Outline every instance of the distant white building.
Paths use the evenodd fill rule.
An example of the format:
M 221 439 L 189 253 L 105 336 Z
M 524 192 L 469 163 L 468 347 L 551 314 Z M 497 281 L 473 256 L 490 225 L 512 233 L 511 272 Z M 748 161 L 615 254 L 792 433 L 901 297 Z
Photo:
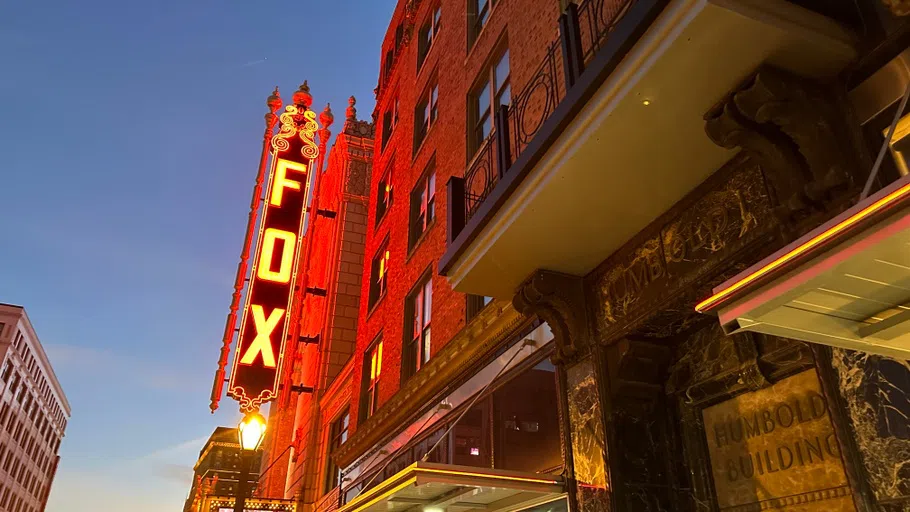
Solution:
M 2 390 L 0 397 L 0 510 L 15 512 L 43 512 L 59 462 L 58 452 L 71 413 L 71 409 L 43 348 L 23 307 L 0 303 L 0 386 Z

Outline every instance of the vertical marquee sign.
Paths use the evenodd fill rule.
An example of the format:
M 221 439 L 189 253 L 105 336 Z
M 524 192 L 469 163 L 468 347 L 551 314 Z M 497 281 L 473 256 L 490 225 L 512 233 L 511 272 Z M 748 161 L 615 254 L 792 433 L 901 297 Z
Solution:
M 251 410 L 276 397 L 286 340 L 292 325 L 291 315 L 298 269 L 299 250 L 306 218 L 311 168 L 320 152 L 314 138 L 317 126 L 314 112 L 302 106 L 289 105 L 281 115 L 279 132 L 271 138 L 271 159 L 269 176 L 258 235 L 228 387 L 228 395 L 240 402 L 241 410 Z

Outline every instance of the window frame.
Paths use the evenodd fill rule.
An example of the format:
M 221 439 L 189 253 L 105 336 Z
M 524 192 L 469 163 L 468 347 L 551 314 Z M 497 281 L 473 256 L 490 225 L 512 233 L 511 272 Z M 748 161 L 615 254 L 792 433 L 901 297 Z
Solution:
M 470 294 L 466 294 L 466 321 L 469 322 L 482 312 L 494 300 L 492 297 Z
M 439 82 L 435 72 L 434 72 L 420 96 L 415 108 L 414 125 L 414 154 L 416 155 L 422 146 L 433 126 L 435 126 L 439 116 Z
M 394 159 L 394 154 L 388 162 L 386 170 L 378 182 L 377 195 L 375 226 L 378 227 L 386 216 L 394 201 L 394 188 L 391 182 Z
M 420 277 L 411 289 L 405 299 L 405 309 L 404 350 L 405 360 L 402 365 L 403 381 L 419 372 L 430 360 L 432 347 L 433 280 L 432 264 Z M 419 333 L 414 332 L 419 323 Z M 429 291 L 429 301 L 427 301 L 427 291 Z
M 361 424 L 368 419 L 373 416 L 378 408 L 379 400 L 379 387 L 382 371 L 383 347 L 383 339 L 381 332 L 371 343 L 370 347 L 364 352 L 363 369 L 361 380 L 360 412 L 357 424 Z
M 468 108 L 469 122 L 468 144 L 470 160 L 483 146 L 486 141 L 495 131 L 495 113 L 503 105 L 502 98 L 508 90 L 508 101 L 505 105 L 511 105 L 511 67 L 510 50 L 507 41 L 503 41 L 491 55 L 490 59 L 476 79 L 470 91 Z M 497 71 L 504 58 L 507 65 L 507 74 L 498 86 Z M 489 104 L 481 109 L 481 102 L 483 98 L 488 98 Z M 484 135 L 481 131 L 489 120 L 489 131 Z
M 419 73 L 431 51 L 434 46 L 439 34 L 441 22 L 441 2 L 436 2 L 429 12 L 426 21 L 422 24 L 418 33 L 418 56 L 417 69 Z
M 480 35 L 491 20 L 492 13 L 498 2 L 497 0 L 468 0 L 467 8 L 468 38 L 468 50 L 473 47 Z M 483 2 L 482 8 L 477 4 Z
M 368 291 L 368 309 L 371 313 L 385 296 L 388 288 L 387 284 L 387 280 L 389 269 L 389 264 L 390 256 L 388 235 L 381 244 L 379 248 L 371 259 L 369 288 Z M 385 259 L 384 266 L 380 260 Z M 377 278 L 376 273 L 381 273 Z
M 333 452 L 346 442 L 350 429 L 350 409 L 346 407 L 330 422 L 328 431 L 325 477 L 323 487 L 323 495 L 327 494 L 335 488 L 340 486 L 341 470 L 334 462 L 331 458 L 331 453 Z M 340 438 L 340 442 L 336 443 Z
M 436 190 L 436 157 L 434 153 L 430 158 L 421 175 L 415 184 L 410 194 L 409 229 L 408 245 L 410 254 L 420 243 L 435 223 L 436 219 L 435 198 Z M 431 212 L 427 220 L 428 215 L 424 213 L 420 229 L 417 229 L 418 221 L 421 217 L 421 212 Z
M 400 119 L 400 98 L 397 89 L 386 106 L 387 108 L 383 111 L 382 124 L 382 129 L 380 141 L 381 151 L 385 151 L 389 145 L 395 133 L 395 131 Z

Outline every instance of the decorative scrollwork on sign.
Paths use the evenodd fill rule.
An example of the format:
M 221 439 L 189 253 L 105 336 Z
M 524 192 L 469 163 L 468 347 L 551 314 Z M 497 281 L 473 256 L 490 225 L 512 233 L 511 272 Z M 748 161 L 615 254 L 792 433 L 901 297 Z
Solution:
M 241 412 L 248 412 L 257 410 L 262 405 L 278 397 L 272 390 L 268 389 L 261 392 L 258 396 L 254 397 L 247 396 L 246 391 L 244 388 L 238 386 L 229 390 L 229 395 L 239 402 Z
M 281 114 L 279 118 L 280 124 L 279 132 L 272 137 L 271 144 L 274 151 L 279 152 L 287 151 L 290 146 L 288 139 L 294 135 L 297 131 L 295 118 L 298 114 L 298 108 L 294 105 L 289 105 L 285 107 L 285 112 Z
M 304 118 L 303 125 L 300 129 L 299 136 L 303 144 L 301 151 L 302 156 L 309 159 L 315 159 L 319 153 L 318 145 L 315 141 L 315 134 L 318 129 L 318 125 L 316 121 L 316 113 L 310 110 L 306 110 L 303 114 Z

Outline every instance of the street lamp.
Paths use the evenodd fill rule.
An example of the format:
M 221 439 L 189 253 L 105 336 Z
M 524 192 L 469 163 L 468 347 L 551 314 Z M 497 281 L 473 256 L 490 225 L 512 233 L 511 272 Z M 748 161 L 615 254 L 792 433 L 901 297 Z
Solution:
M 235 500 L 234 512 L 244 512 L 247 489 L 247 483 L 249 479 L 250 467 L 254 458 L 254 455 L 262 443 L 266 429 L 266 421 L 264 417 L 257 412 L 249 412 L 238 425 L 239 441 L 241 448 L 241 464 L 240 473 Z
M 251 412 L 246 415 L 240 423 L 238 427 L 239 433 L 239 439 L 241 447 L 245 452 L 253 452 L 258 449 L 264 437 L 266 428 L 266 421 L 264 417 L 257 412 Z

